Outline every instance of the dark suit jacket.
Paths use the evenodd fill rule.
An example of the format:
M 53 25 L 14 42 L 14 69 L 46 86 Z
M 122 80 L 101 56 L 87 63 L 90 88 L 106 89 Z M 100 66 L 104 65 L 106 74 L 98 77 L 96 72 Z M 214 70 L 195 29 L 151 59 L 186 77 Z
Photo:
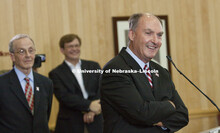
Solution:
M 133 72 L 129 73 L 123 72 L 118 73 L 113 70 L 142 70 L 138 64 L 125 50 L 125 48 L 123 48 L 119 55 L 112 59 L 104 68 L 108 73 L 103 73 L 101 80 L 101 102 L 104 120 L 104 133 L 164 133 L 168 132 L 171 133 L 176 131 L 187 125 L 188 121 L 188 111 L 186 107 L 175 89 L 174 85 L 167 70 L 163 68 L 157 64 L 151 61 L 150 64 L 150 70 L 158 70 L 158 74 L 152 73 L 153 83 L 153 92 L 145 74 L 143 73 L 137 73 Z M 162 122 L 168 129 L 168 131 L 165 131 L 158 127 L 152 125 L 158 122 Z M 172 100 L 176 107 L 176 109 L 167 101 Z M 110 74 L 108 71 L 109 69 L 112 70 Z
M 64 62 L 61 64 L 49 73 L 49 76 L 52 80 L 54 84 L 54 91 L 55 95 L 59 102 L 59 110 L 55 132 L 58 133 L 76 133 L 74 132 L 78 133 L 83 132 L 84 128 L 83 116 L 83 112 L 85 112 L 89 111 L 89 106 L 92 100 L 99 99 L 100 96 L 98 86 L 99 88 L 99 81 L 100 73 L 83 73 L 83 79 L 85 88 L 88 94 L 88 99 L 84 99 L 79 85 L 77 80 L 68 65 Z M 99 116 L 95 116 L 95 120 L 92 124 L 86 125 L 88 129 L 91 132 L 100 133 L 102 128 L 101 121 L 102 115 L 97 115 Z M 84 70 L 84 69 L 89 70 L 95 70 L 100 69 L 100 67 L 98 63 L 91 61 L 81 60 L 81 69 Z M 97 128 L 97 130 L 94 129 Z
M 51 109 L 53 89 L 52 82 L 51 80 L 41 75 L 34 72 L 33 74 L 34 76 L 34 117 L 32 114 L 27 102 L 26 98 L 14 69 L 11 71 L 1 76 L 0 77 L 0 132 L 5 133 L 49 133 L 48 122 L 50 114 Z M 37 92 L 36 87 L 40 88 Z

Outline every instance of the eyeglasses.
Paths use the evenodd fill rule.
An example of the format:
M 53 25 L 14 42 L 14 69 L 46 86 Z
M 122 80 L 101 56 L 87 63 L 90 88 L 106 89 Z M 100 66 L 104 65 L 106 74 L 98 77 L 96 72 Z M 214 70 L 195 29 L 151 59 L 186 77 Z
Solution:
M 80 48 L 81 45 L 79 44 L 74 44 L 76 45 L 71 45 L 64 47 L 68 49 L 76 48 Z
M 30 54 L 35 54 L 36 50 L 37 49 L 31 48 L 27 49 L 29 50 L 21 49 L 20 49 L 14 53 L 17 53 L 21 55 L 23 55 L 27 54 L 27 52 Z

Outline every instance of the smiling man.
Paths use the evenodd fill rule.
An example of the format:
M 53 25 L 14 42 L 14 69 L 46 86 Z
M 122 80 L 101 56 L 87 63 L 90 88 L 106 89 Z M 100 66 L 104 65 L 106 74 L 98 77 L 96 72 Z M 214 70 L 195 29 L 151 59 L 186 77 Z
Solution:
M 49 76 L 52 80 L 54 84 L 54 91 L 55 95 L 59 102 L 59 110 L 56 127 L 55 129 L 55 133 L 84 133 L 84 127 L 86 127 L 89 133 L 102 133 L 102 122 L 101 107 L 99 97 L 99 81 L 100 73 L 95 73 L 95 71 L 100 70 L 100 66 L 97 62 L 80 59 L 81 45 L 81 39 L 75 34 L 68 34 L 61 37 L 60 42 L 60 49 L 61 53 L 65 56 L 64 62 L 58 66 L 49 73 Z
M 157 53 L 162 44 L 162 37 L 163 33 L 161 21 L 154 15 L 147 13 L 139 13 L 131 16 L 129 20 L 129 31 L 128 35 L 129 41 L 128 47 L 122 49 L 118 56 L 117 56 L 107 63 L 104 68 L 104 73 L 101 79 L 101 102 L 104 120 L 104 133 L 172 133 L 177 131 L 188 124 L 188 111 L 186 107 L 175 89 L 175 87 L 167 70 L 151 60 Z M 130 73 L 126 72 L 116 73 L 105 73 L 105 70 L 115 70 L 136 70 L 137 73 Z M 146 73 L 138 73 L 141 68 L 141 70 L 146 70 Z M 157 71 L 157 73 L 150 73 L 152 69 Z
M 12 38 L 9 44 L 9 50 L 12 61 L 14 65 L 13 69 L 9 72 L 1 76 L 0 77 L 0 128 L 1 132 L 6 133 L 49 133 L 48 123 L 51 109 L 53 90 L 52 81 L 49 79 L 33 71 L 32 68 L 34 63 L 35 55 L 36 50 L 34 42 L 28 35 L 24 34 L 18 34 Z

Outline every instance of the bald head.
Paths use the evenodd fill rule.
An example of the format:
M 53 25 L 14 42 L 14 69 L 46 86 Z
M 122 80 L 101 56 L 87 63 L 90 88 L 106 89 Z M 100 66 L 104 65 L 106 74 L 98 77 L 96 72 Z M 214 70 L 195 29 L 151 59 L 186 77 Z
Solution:
M 129 20 L 129 30 L 131 30 L 135 31 L 137 26 L 138 26 L 138 21 L 139 23 L 140 18 L 145 17 L 150 18 L 154 18 L 160 22 L 162 26 L 162 23 L 160 19 L 161 18 L 159 18 L 156 16 L 152 14 L 148 13 L 136 13 L 138 14 L 134 14 L 129 18 L 128 22 Z

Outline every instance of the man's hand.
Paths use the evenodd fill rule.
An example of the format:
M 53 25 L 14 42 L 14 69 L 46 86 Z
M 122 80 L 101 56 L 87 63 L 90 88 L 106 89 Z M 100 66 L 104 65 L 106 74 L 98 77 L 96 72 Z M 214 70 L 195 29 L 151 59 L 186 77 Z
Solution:
M 161 122 L 159 122 L 152 125 L 157 126 L 163 127 L 163 123 Z
M 101 113 L 101 109 L 100 100 L 95 100 L 93 101 L 92 101 L 89 107 L 91 111 L 95 113 L 97 115 Z
M 95 113 L 91 111 L 89 112 L 84 114 L 83 119 L 84 123 L 88 123 L 88 124 L 93 122 L 94 121 Z

